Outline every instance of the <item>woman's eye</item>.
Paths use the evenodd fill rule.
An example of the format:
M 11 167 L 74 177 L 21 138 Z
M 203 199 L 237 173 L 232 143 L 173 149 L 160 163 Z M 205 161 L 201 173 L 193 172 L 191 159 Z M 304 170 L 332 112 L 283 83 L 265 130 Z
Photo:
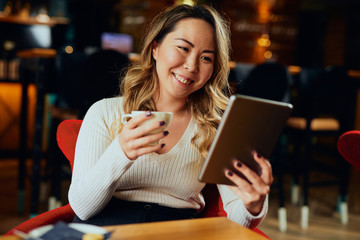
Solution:
M 180 46 L 178 46 L 178 48 L 184 51 L 188 52 L 188 48 Z
M 210 62 L 212 62 L 212 59 L 210 57 L 202 56 L 204 57 L 200 57 L 204 60 Z

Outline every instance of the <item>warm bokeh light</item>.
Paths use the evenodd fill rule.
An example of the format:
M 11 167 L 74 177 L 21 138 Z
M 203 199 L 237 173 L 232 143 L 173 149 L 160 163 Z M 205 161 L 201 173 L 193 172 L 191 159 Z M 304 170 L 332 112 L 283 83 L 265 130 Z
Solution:
M 262 36 L 257 40 L 257 44 L 262 47 L 269 47 L 271 44 L 271 40 L 270 42 L 269 35 L 267 34 L 262 34 Z
M 39 22 L 46 23 L 50 23 L 50 17 L 46 14 L 38 14 L 40 15 L 36 16 L 36 20 Z
M 14 49 L 16 45 L 17 44 L 13 41 L 7 41 L 9 40 L 5 41 L 4 40 L 3 47 L 6 51 L 10 51 Z
M 72 46 L 69 45 L 65 47 L 65 52 L 68 54 L 72 54 L 74 50 Z
M 301 69 L 301 67 L 299 66 L 290 65 L 288 68 L 289 72 L 293 74 L 296 74 L 300 73 Z
M 271 59 L 272 57 L 272 52 L 270 51 L 265 51 L 264 54 L 264 58 L 267 59 Z

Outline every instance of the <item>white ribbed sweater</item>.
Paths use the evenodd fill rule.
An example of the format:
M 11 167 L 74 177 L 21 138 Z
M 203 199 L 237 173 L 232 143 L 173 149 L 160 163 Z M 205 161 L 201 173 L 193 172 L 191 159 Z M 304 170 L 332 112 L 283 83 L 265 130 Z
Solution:
M 133 161 L 128 159 L 124 153 L 117 138 L 113 140 L 110 137 L 110 125 L 123 114 L 121 97 L 102 100 L 94 104 L 87 113 L 82 124 L 77 141 L 72 179 L 69 194 L 69 201 L 72 208 L 80 219 L 85 220 L 95 215 L 102 210 L 113 196 L 125 200 L 132 201 L 153 202 L 166 206 L 177 208 L 193 208 L 201 211 L 204 207 L 204 201 L 201 191 L 205 184 L 197 180 L 204 159 L 190 141 L 196 130 L 196 122 L 192 119 L 179 142 L 167 153 L 161 155 L 153 153 L 142 156 Z M 265 215 L 268 207 L 267 198 L 260 214 L 256 216 L 251 215 L 245 208 L 242 201 L 227 186 L 217 185 L 224 204 L 224 208 L 229 218 L 247 227 L 253 227 L 259 224 Z

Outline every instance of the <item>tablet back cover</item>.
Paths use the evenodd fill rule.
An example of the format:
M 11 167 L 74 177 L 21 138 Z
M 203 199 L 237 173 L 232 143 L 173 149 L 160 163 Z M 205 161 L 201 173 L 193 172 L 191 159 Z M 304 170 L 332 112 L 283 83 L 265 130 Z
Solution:
M 233 95 L 230 99 L 228 106 L 223 116 L 199 176 L 201 182 L 233 185 L 233 183 L 225 177 L 224 172 L 225 167 L 240 175 L 233 167 L 233 159 L 238 159 L 260 175 L 260 168 L 253 158 L 251 154 L 254 149 L 265 157 L 269 159 L 275 145 L 292 110 L 292 105 L 287 103 L 263 99 L 241 95 Z

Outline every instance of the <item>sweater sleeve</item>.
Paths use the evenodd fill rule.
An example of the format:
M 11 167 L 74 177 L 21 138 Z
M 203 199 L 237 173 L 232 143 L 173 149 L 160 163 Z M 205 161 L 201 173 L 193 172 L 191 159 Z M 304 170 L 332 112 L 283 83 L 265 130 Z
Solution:
M 111 109 L 119 106 L 112 106 L 112 102 L 106 102 L 106 100 L 101 100 L 93 105 L 88 111 L 83 121 L 78 137 L 76 146 L 73 173 L 68 196 L 70 205 L 76 214 L 80 219 L 85 220 L 93 216 L 103 209 L 112 197 L 117 187 L 117 182 L 128 168 L 132 165 L 133 161 L 129 160 L 123 151 L 117 138 L 113 140 L 110 137 L 110 126 L 113 120 L 111 119 Z
M 263 205 L 261 212 L 256 216 L 252 215 L 245 207 L 243 201 L 234 193 L 231 190 L 228 186 L 224 185 L 217 185 L 221 197 L 224 205 L 224 209 L 226 212 L 229 219 L 242 225 L 249 228 L 253 228 L 260 224 L 267 212 L 268 208 L 268 195 L 266 198 Z

